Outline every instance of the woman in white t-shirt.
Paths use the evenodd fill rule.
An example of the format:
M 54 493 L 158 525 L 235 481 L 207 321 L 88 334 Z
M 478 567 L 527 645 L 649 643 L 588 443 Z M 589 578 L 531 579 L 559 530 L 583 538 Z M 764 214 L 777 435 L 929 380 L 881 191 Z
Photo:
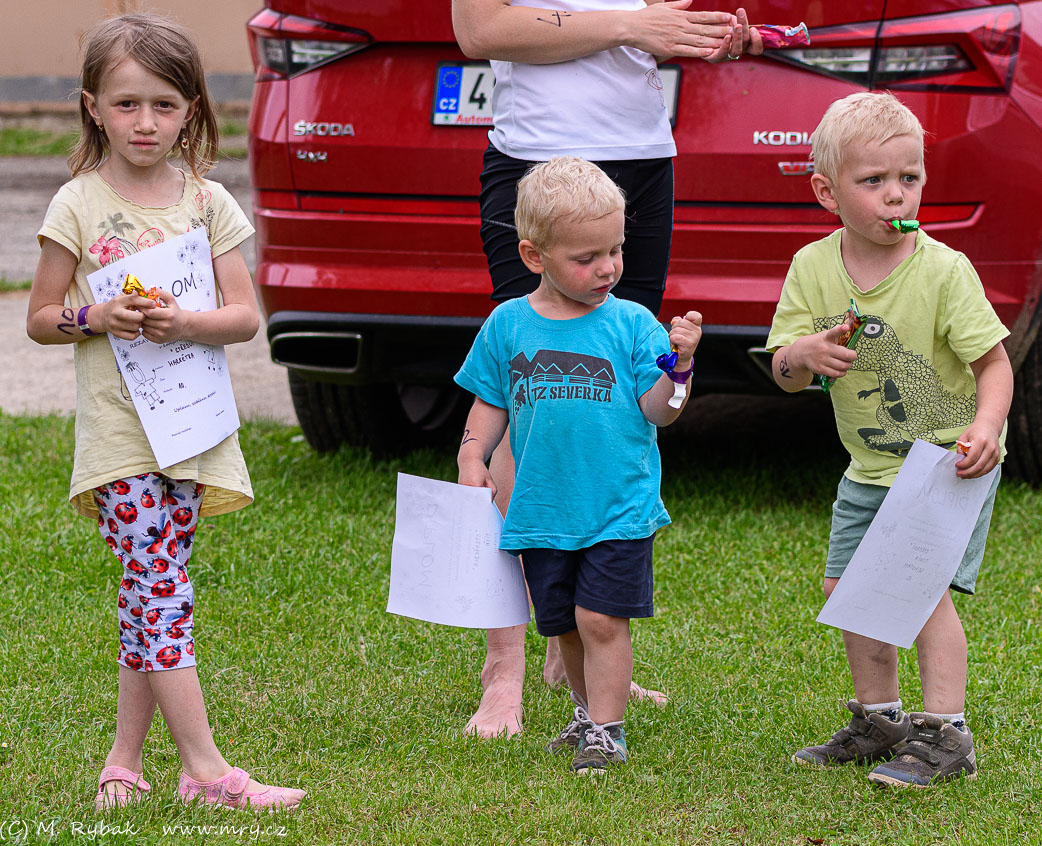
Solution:
M 690 10 L 690 0 L 452 0 L 454 35 L 469 58 L 490 60 L 496 80 L 493 96 L 493 124 L 481 174 L 481 234 L 492 283 L 492 297 L 497 303 L 533 292 L 540 280 L 521 262 L 514 222 L 517 182 L 532 165 L 558 155 L 573 155 L 595 162 L 623 189 L 626 197 L 625 266 L 614 295 L 643 304 L 656 315 L 661 305 L 669 256 L 673 217 L 673 162 L 676 152 L 656 58 L 675 56 L 720 62 L 762 52 L 762 40 L 742 8 L 735 13 Z M 481 704 L 466 729 L 487 737 L 520 732 L 525 626 L 489 630 Z M 505 514 L 512 487 L 514 465 L 505 440 L 493 456 L 491 468 L 498 485 L 497 504 Z M 553 685 L 563 679 L 563 667 L 551 638 L 543 677 Z M 634 694 L 665 702 L 665 696 L 634 685 Z

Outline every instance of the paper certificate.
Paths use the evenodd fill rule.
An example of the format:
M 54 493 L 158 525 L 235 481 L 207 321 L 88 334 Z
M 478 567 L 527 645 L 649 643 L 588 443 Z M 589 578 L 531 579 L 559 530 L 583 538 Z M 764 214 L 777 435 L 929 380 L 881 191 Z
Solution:
M 817 618 L 819 622 L 905 648 L 910 647 L 936 607 L 958 569 L 997 470 L 977 479 L 959 479 L 954 466 L 960 455 L 917 439 L 845 572 Z
M 240 427 L 223 346 L 213 346 L 183 339 L 157 345 L 142 337 L 129 341 L 108 334 L 124 383 L 141 421 L 146 436 L 160 468 L 166 468 L 217 445 Z M 123 293 L 122 284 L 128 272 L 138 277 L 146 289 L 154 287 L 171 292 L 183 310 L 199 312 L 216 309 L 218 303 L 210 249 L 204 228 L 196 228 L 183 235 L 111 263 L 86 277 L 97 303 L 104 303 Z
M 471 487 L 399 473 L 398 477 L 395 531 L 392 546 L 390 585 L 387 612 L 445 625 L 473 628 L 498 628 L 527 623 L 531 617 L 522 569 L 517 558 L 499 549 L 503 520 L 487 488 Z

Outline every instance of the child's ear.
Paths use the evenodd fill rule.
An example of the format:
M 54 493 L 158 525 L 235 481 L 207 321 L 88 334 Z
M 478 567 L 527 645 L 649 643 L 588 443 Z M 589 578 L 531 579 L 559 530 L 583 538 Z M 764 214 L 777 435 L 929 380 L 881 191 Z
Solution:
M 184 120 L 186 126 L 194 116 L 198 107 L 200 98 L 197 96 L 190 104 Z
M 87 112 L 89 113 L 96 123 L 100 120 L 100 115 L 98 111 L 95 98 L 92 92 L 84 90 L 82 93 L 82 99 Z
M 542 255 L 538 248 L 529 240 L 525 239 L 520 241 L 519 246 L 519 251 L 521 259 L 528 269 L 534 273 L 541 275 L 545 268 Z
M 811 176 L 811 186 L 817 200 L 822 207 L 831 212 L 838 213 L 838 203 L 835 198 L 833 192 L 832 183 L 829 178 L 821 174 L 816 173 Z

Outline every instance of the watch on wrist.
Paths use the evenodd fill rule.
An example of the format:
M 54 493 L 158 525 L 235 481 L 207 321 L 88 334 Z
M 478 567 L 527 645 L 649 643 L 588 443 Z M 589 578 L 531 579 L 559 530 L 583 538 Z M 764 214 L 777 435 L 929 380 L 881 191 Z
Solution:
M 77 326 L 84 335 L 89 336 L 94 336 L 96 333 L 91 330 L 87 322 L 87 313 L 91 305 L 85 305 L 79 311 L 77 317 Z

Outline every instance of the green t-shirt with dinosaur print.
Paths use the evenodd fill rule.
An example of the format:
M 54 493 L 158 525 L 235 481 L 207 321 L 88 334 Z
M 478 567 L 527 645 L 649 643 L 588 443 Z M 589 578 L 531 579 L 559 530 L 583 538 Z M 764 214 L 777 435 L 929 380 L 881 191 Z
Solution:
M 864 330 L 855 347 L 858 357 L 846 375 L 835 382 L 830 391 L 840 437 L 852 460 L 844 474 L 855 482 L 890 486 L 915 438 L 950 448 L 973 420 L 976 410 L 976 384 L 969 364 L 984 355 L 1009 334 L 988 302 L 978 275 L 966 257 L 919 230 L 914 251 L 888 277 L 865 293 L 850 278 L 841 259 L 841 229 L 801 249 L 793 259 L 782 290 L 766 347 L 773 352 L 805 336 L 841 323 L 853 297 L 864 320 Z M 999 441 L 1004 453 L 1005 428 Z

